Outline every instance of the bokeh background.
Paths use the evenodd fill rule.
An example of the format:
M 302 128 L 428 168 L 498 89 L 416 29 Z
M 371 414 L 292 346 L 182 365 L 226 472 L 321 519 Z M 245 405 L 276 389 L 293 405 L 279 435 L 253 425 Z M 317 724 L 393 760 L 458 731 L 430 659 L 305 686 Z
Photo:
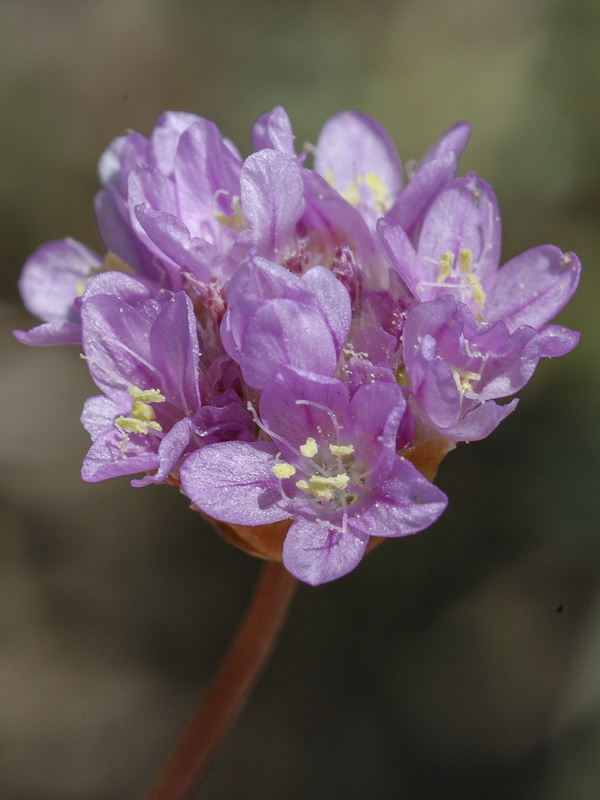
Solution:
M 0 439 L 0 795 L 3 800 L 116 800 L 140 797 L 204 689 L 248 600 L 260 565 L 206 530 L 178 492 L 170 487 L 130 488 L 127 480 L 85 486 L 78 473 L 88 442 L 78 420 L 84 398 L 94 392 L 76 349 L 29 349 L 11 340 L 10 329 L 32 324 L 20 307 L 16 284 L 23 261 L 42 242 L 67 235 L 99 248 L 91 210 L 98 156 L 113 137 L 131 128 L 147 134 L 163 109 L 187 110 L 209 117 L 247 153 L 252 121 L 278 102 L 288 107 L 299 143 L 315 141 L 322 123 L 339 109 L 358 108 L 377 117 L 390 130 L 404 161 L 419 157 L 454 120 L 469 119 L 474 133 L 460 170 L 474 169 L 495 185 L 504 219 L 504 259 L 546 240 L 579 253 L 586 269 L 580 290 L 559 321 L 583 331 L 580 349 L 561 360 L 542 363 L 513 416 L 485 442 L 459 446 L 440 469 L 439 482 L 451 497 L 448 513 L 429 532 L 382 545 L 352 574 L 328 587 L 301 587 L 277 651 L 199 795 L 207 800 L 437 799 L 596 800 L 600 797 L 600 639 L 599 422 L 600 7 L 596 0 L 278 0 L 0 0 L 0 243 L 2 432 Z

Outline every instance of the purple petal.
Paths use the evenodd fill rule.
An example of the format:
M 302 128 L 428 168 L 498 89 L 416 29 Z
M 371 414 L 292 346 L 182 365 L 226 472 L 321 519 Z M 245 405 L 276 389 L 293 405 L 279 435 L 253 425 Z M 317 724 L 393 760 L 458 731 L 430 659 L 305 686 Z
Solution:
M 317 141 L 314 168 L 317 173 L 328 180 L 341 195 L 353 194 L 360 198 L 359 205 L 373 221 L 391 208 L 402 186 L 403 179 L 401 163 L 394 145 L 386 130 L 374 119 L 354 111 L 346 111 L 332 117 L 324 126 Z M 374 193 L 368 182 L 372 175 L 380 183 L 386 196 L 385 200 Z
M 476 348 L 480 346 L 484 352 L 488 351 L 489 355 L 483 367 L 482 385 L 477 398 L 482 401 L 510 396 L 518 391 L 529 381 L 535 370 L 541 356 L 541 341 L 534 329 L 528 326 L 522 326 L 509 335 L 503 322 L 491 326 L 485 334 L 472 340 Z
M 408 461 L 396 455 L 393 468 L 387 478 L 373 490 L 370 504 L 361 510 L 361 514 L 350 518 L 349 523 L 353 528 L 371 536 L 403 536 L 423 530 L 437 520 L 447 506 L 447 499 L 444 493 L 430 482 Z
M 457 122 L 424 156 L 390 212 L 390 216 L 404 228 L 409 236 L 413 236 L 425 213 L 437 195 L 455 176 L 457 162 L 468 141 L 471 127 L 467 122 Z
M 138 276 L 134 276 L 115 270 L 101 273 L 91 278 L 82 299 L 83 304 L 91 297 L 98 295 L 111 295 L 133 306 L 152 305 L 154 301 L 161 303 L 170 297 L 171 293 L 161 289 L 153 282 Z
M 367 279 L 373 284 L 372 288 L 378 288 L 379 284 L 377 271 L 376 246 L 367 224 L 359 212 L 342 198 L 337 191 L 330 186 L 324 178 L 308 169 L 302 169 L 301 173 L 303 182 L 306 206 L 302 221 L 310 234 L 311 242 L 315 248 L 334 251 L 336 247 L 348 246 L 355 254 Z
M 187 415 L 191 416 L 200 407 L 198 362 L 199 358 L 199 349 L 195 314 L 190 298 L 183 292 L 179 292 L 164 305 L 152 326 L 150 333 L 150 353 L 153 367 L 161 375 L 160 386 L 168 401 Z
M 448 153 L 438 158 L 420 165 L 406 186 L 400 193 L 396 202 L 389 213 L 390 218 L 403 227 L 407 233 L 412 237 L 428 208 L 439 193 L 455 175 L 457 163 L 456 156 L 452 153 Z
M 345 345 L 349 334 L 352 317 L 352 312 L 350 298 L 347 290 L 337 278 L 328 270 L 320 266 L 316 266 L 304 273 L 299 282 L 299 291 L 309 293 L 311 303 L 316 307 L 331 333 L 338 355 Z M 302 296 L 298 292 L 298 300 Z
M 97 192 L 94 202 L 94 210 L 96 221 L 101 239 L 106 249 L 120 258 L 136 272 L 157 282 L 161 282 L 164 271 L 153 263 L 154 259 L 145 246 L 137 237 L 131 228 L 129 210 L 125 200 L 110 187 Z
M 84 350 L 91 375 L 99 387 L 109 395 L 116 390 L 127 390 L 129 386 L 134 385 L 143 389 L 159 387 L 160 377 L 151 364 L 149 336 L 151 324 L 140 313 L 118 298 L 106 295 L 97 295 L 89 298 L 82 306 L 83 338 Z
M 259 255 L 276 260 L 283 254 L 292 240 L 296 225 L 304 210 L 303 187 L 300 169 L 294 160 L 286 154 L 272 150 L 262 150 L 250 156 L 244 163 L 241 174 L 241 202 L 243 213 L 250 226 L 240 234 L 239 242 L 247 247 L 256 247 Z
M 316 522 L 300 519 L 296 519 L 288 531 L 283 548 L 283 562 L 288 571 L 301 580 L 312 585 L 319 585 L 343 576 L 355 568 L 363 557 L 369 537 L 360 532 L 348 530 L 344 533 Z
M 457 161 L 465 148 L 471 133 L 471 125 L 463 121 L 455 123 L 425 155 L 421 161 L 419 166 L 426 164 L 444 157 L 450 154 L 454 155 Z
M 463 419 L 443 431 L 444 435 L 455 441 L 476 441 L 487 437 L 516 407 L 519 399 L 513 399 L 509 404 L 499 405 L 494 400 L 489 400 L 478 407 L 468 412 Z
M 538 338 L 541 350 L 540 355 L 543 357 L 558 357 L 566 354 L 575 348 L 579 342 L 580 336 L 579 332 L 557 325 L 546 325 L 541 330 Z
M 160 442 L 158 449 L 158 457 L 159 463 L 157 471 L 153 474 L 132 481 L 132 486 L 140 488 L 153 483 L 162 483 L 176 467 L 183 454 L 192 442 L 192 432 L 189 418 L 183 418 L 176 423 Z
M 313 437 L 317 443 L 330 442 L 341 444 L 352 443 L 345 439 L 349 432 L 345 431 L 338 433 L 335 421 L 339 420 L 338 426 L 347 419 L 349 406 L 346 387 L 339 380 L 297 370 L 285 369 L 264 390 L 260 399 L 260 415 L 285 459 L 300 463 L 303 457 L 299 457 L 298 448 L 306 442 L 309 437 Z M 340 434 L 344 437 L 344 442 L 339 440 Z
M 385 217 L 378 220 L 377 231 L 387 256 L 398 275 L 415 298 L 420 299 L 418 288 L 420 283 L 425 276 L 422 263 L 402 225 L 390 217 Z
M 291 366 L 325 375 L 332 375 L 337 365 L 337 355 L 334 341 L 327 325 L 316 312 L 306 308 L 291 300 L 279 299 L 270 301 L 257 310 L 248 322 L 238 351 L 228 353 L 239 363 L 246 381 L 255 388 L 263 388 L 285 366 Z
M 472 174 L 464 178 L 453 181 L 439 194 L 427 213 L 420 233 L 417 251 L 422 260 L 430 265 L 430 280 L 435 282 L 439 269 L 440 260 L 445 253 L 450 252 L 458 265 L 462 249 L 471 250 L 473 273 L 485 287 L 486 278 L 494 275 L 499 262 L 501 229 L 499 212 L 496 198 L 491 186 L 476 175 Z
M 239 180 L 241 163 L 224 141 L 218 129 L 213 123 L 206 120 L 200 120 L 193 124 L 181 135 L 174 164 L 174 174 L 177 188 L 178 214 L 193 236 L 209 238 L 206 234 L 206 227 L 214 231 L 216 237 L 223 226 L 216 220 L 215 213 L 219 212 L 230 215 L 232 198 L 240 195 L 240 184 Z
M 80 421 L 93 440 L 103 433 L 114 428 L 114 419 L 120 415 L 128 416 L 131 406 L 131 395 L 127 392 L 115 393 L 112 398 L 102 395 L 90 397 L 85 402 Z
M 269 442 L 225 442 L 207 446 L 189 455 L 181 467 L 180 474 L 183 490 L 197 507 L 211 516 L 228 523 L 246 525 L 261 525 L 284 520 L 288 515 L 281 505 L 282 500 L 277 479 L 273 472 L 277 448 Z
M 155 166 L 166 176 L 172 175 L 177 147 L 182 134 L 193 124 L 203 119 L 192 113 L 167 111 L 160 116 L 153 129 L 150 141 L 151 150 Z
M 252 255 L 242 261 L 236 269 L 228 285 L 227 292 L 227 301 L 229 308 L 233 307 L 249 295 L 253 295 L 262 299 L 288 298 L 293 297 L 299 286 L 299 278 L 278 264 L 260 256 Z
M 87 482 L 96 482 L 115 477 L 157 469 L 159 461 L 158 456 L 154 449 L 156 445 L 156 440 L 150 440 L 149 436 L 132 434 L 128 438 L 126 448 L 123 447 L 124 437 L 122 432 L 114 428 L 101 434 L 94 441 L 84 460 L 82 471 L 82 479 Z
M 101 156 L 98 169 L 100 181 L 103 185 L 112 189 L 119 195 L 126 198 L 127 190 L 127 179 L 130 172 L 137 166 L 148 164 L 149 142 L 143 135 L 133 131 L 126 135 L 116 138 L 109 146 Z
M 14 330 L 13 334 L 18 341 L 24 344 L 35 346 L 44 346 L 74 344 L 81 344 L 81 323 L 45 323 L 35 327 L 29 331 Z
M 132 228 L 141 243 L 153 254 L 161 260 L 161 264 L 169 277 L 169 286 L 176 290 L 181 287 L 180 265 L 164 258 L 163 254 L 146 232 L 139 219 L 138 212 L 141 207 L 173 215 L 177 214 L 177 200 L 172 182 L 165 178 L 157 169 L 137 168 L 130 174 L 128 186 L 129 196 L 130 222 Z
M 212 277 L 223 279 L 230 277 L 235 268 L 235 262 L 217 249 L 214 245 L 201 238 L 192 238 L 188 230 L 182 222 L 174 216 L 163 212 L 154 211 L 143 206 L 137 206 L 136 211 L 137 219 L 158 253 L 162 259 L 168 259 L 173 266 L 183 272 L 189 271 L 200 281 L 206 282 Z
M 277 106 L 270 111 L 259 117 L 252 129 L 252 137 L 255 150 L 268 149 L 277 150 L 295 158 L 294 137 L 290 121 L 286 111 L 282 106 Z
M 563 308 L 573 294 L 578 284 L 581 268 L 579 260 L 574 253 L 564 253 L 552 245 L 544 245 L 529 250 L 512 259 L 499 270 L 496 280 L 488 295 L 484 310 L 486 319 L 504 321 L 511 331 L 523 324 L 538 328 L 546 323 Z
M 104 268 L 104 263 L 96 253 L 74 240 L 67 238 L 45 244 L 33 253 L 25 263 L 19 286 L 24 303 L 29 311 L 43 320 L 51 323 L 78 322 L 78 317 L 73 308 L 73 303 L 83 292 L 89 276 L 95 271 Z
M 459 122 L 443 135 L 439 141 L 430 149 L 420 162 L 407 185 L 402 191 L 389 215 L 404 228 L 411 237 L 422 220 L 423 216 L 437 195 L 455 176 L 457 162 L 467 143 L 470 133 L 470 125 L 465 122 Z
M 405 403 L 402 391 L 397 384 L 386 382 L 378 382 L 364 385 L 357 390 L 350 403 L 350 416 L 352 428 L 351 441 L 357 452 L 368 454 L 368 461 L 364 464 L 370 471 L 368 481 L 370 485 L 376 485 L 389 474 L 396 455 L 396 439 L 399 425 L 405 411 Z

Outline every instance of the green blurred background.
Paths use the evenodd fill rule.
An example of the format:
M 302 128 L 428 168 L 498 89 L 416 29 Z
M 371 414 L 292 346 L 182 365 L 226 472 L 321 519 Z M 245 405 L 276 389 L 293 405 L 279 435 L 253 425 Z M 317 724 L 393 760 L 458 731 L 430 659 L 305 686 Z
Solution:
M 600 276 L 597 266 L 600 214 L 600 6 L 596 0 L 399 0 L 308 2 L 257 0 L 0 0 L 0 204 L 2 433 L 0 443 L 0 796 L 4 800 L 113 800 L 140 797 L 209 679 L 247 601 L 260 565 L 204 528 L 172 487 L 130 488 L 127 481 L 83 485 L 78 472 L 88 441 L 77 420 L 84 398 L 94 392 L 75 349 L 28 349 L 11 340 L 10 329 L 32 324 L 19 305 L 16 283 L 24 260 L 40 243 L 68 235 L 99 248 L 91 211 L 98 157 L 110 140 L 130 128 L 147 134 L 163 109 L 189 110 L 214 120 L 247 154 L 254 118 L 279 102 L 288 108 L 299 142 L 315 141 L 323 121 L 340 109 L 357 108 L 375 116 L 388 128 L 404 161 L 419 157 L 454 120 L 471 120 L 474 132 L 460 171 L 475 170 L 495 186 L 504 218 L 504 259 L 547 240 L 579 254 L 585 267 L 581 288 L 559 321 L 584 332 L 575 353 L 541 365 L 514 415 L 484 443 L 460 446 L 441 467 L 438 483 L 450 494 L 450 510 L 429 532 L 382 545 L 351 575 L 330 586 L 300 589 L 278 650 L 199 796 L 247 800 L 438 800 L 597 800 L 600 795 L 600 591 L 598 363 Z

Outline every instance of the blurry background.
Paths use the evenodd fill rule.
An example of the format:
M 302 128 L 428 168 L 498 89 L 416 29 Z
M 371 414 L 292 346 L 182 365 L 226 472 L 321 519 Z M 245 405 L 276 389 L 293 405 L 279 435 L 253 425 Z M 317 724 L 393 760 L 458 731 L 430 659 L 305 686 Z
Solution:
M 0 0 L 0 242 L 2 433 L 0 439 L 0 796 L 4 800 L 116 800 L 139 797 L 204 689 L 246 604 L 260 565 L 207 531 L 176 490 L 168 487 L 130 488 L 127 479 L 90 486 L 80 481 L 78 469 L 89 442 L 78 421 L 83 398 L 94 392 L 76 349 L 29 349 L 11 340 L 10 329 L 33 323 L 20 308 L 16 284 L 24 259 L 44 241 L 68 235 L 99 248 L 91 211 L 98 157 L 110 140 L 130 127 L 147 134 L 163 109 L 189 110 L 214 120 L 247 154 L 252 121 L 278 102 L 287 106 L 300 144 L 316 140 L 322 122 L 339 110 L 356 107 L 375 116 L 388 128 L 404 161 L 419 157 L 456 119 L 470 119 L 474 133 L 460 170 L 474 169 L 495 185 L 504 216 L 504 259 L 546 240 L 579 254 L 585 268 L 581 289 L 559 321 L 584 331 L 579 349 L 563 359 L 541 365 L 514 415 L 484 443 L 460 446 L 440 469 L 439 483 L 450 495 L 450 510 L 430 531 L 377 548 L 354 573 L 330 586 L 300 589 L 275 656 L 211 773 L 200 797 L 250 800 L 403 799 L 596 800 L 600 795 L 600 674 L 599 395 L 600 49 L 600 6 L 593 0 L 338 0 L 220 0 Z

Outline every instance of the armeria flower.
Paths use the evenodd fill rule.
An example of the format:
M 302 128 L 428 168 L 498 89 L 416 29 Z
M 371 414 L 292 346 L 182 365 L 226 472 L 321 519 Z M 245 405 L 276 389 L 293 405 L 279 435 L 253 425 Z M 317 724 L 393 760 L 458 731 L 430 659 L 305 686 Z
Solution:
M 297 154 L 291 122 L 279 106 L 259 118 L 252 131 L 255 152 L 244 159 L 212 122 L 191 114 L 165 112 L 147 138 L 134 132 L 114 140 L 102 157 L 95 216 L 107 254 L 103 257 L 69 238 L 41 247 L 26 264 L 20 286 L 27 307 L 43 321 L 30 332 L 15 332 L 22 342 L 42 345 L 80 342 L 91 374 L 102 393 L 86 402 L 82 419 L 93 440 L 82 471 L 86 481 L 143 473 L 132 484 L 179 483 L 192 502 L 229 537 L 256 554 L 281 559 L 291 572 L 309 583 L 326 582 L 355 568 L 371 542 L 423 530 L 441 515 L 447 499 L 431 482 L 441 459 L 457 442 L 484 438 L 516 407 L 514 396 L 527 383 L 541 357 L 565 354 L 577 344 L 578 334 L 550 321 L 576 290 L 580 269 L 578 258 L 551 245 L 536 247 L 500 266 L 501 232 L 497 200 L 490 186 L 475 174 L 456 179 L 457 163 L 471 132 L 468 123 L 458 122 L 406 173 L 388 133 L 374 120 L 355 111 L 341 112 L 326 123 L 315 146 Z
M 526 251 L 500 268 L 501 226 L 497 200 L 491 186 L 475 174 L 452 181 L 438 194 L 425 216 L 414 248 L 405 230 L 390 217 L 379 220 L 379 232 L 388 255 L 396 271 L 416 301 L 427 301 L 450 294 L 467 305 L 480 321 L 504 321 L 511 333 L 522 325 L 529 325 L 539 331 L 545 344 L 541 355 L 560 355 L 570 351 L 577 344 L 578 336 L 564 328 L 547 323 L 566 304 L 574 292 L 579 280 L 580 264 L 576 254 L 563 252 L 551 245 L 545 245 Z
M 81 322 L 79 310 L 79 301 L 90 277 L 106 268 L 105 262 L 93 251 L 72 239 L 66 239 L 48 243 L 39 248 L 27 261 L 24 267 L 19 285 L 24 302 L 29 311 L 43 320 L 43 324 L 27 332 L 15 330 L 15 335 L 22 343 L 35 345 L 74 344 L 81 342 Z
M 258 425 L 265 437 L 254 443 L 227 442 L 203 448 L 187 458 L 181 472 L 183 490 L 201 510 L 225 522 L 249 525 L 293 519 L 284 544 L 283 557 L 287 568 L 299 578 L 315 585 L 339 577 L 354 568 L 363 555 L 371 536 L 401 536 L 421 530 L 437 519 L 447 505 L 445 495 L 422 476 L 411 463 L 396 453 L 398 429 L 404 413 L 405 402 L 398 385 L 378 382 L 362 385 L 350 399 L 348 389 L 338 380 L 297 370 L 283 369 L 261 394 Z
M 330 271 L 321 266 L 316 266 L 299 276 L 282 269 L 279 265 L 258 257 L 253 257 L 241 263 L 229 285 L 227 296 L 228 307 L 221 326 L 221 337 L 225 348 L 231 357 L 240 364 L 243 376 L 249 386 L 261 389 L 271 381 L 284 365 L 311 370 L 329 376 L 335 372 L 340 354 L 348 338 L 351 322 L 351 305 L 348 292 Z
M 413 402 L 413 411 L 424 425 L 457 442 L 483 439 L 516 407 L 517 400 L 499 406 L 494 400 L 512 396 L 527 382 L 533 373 L 541 355 L 542 343 L 533 327 L 521 326 L 511 334 L 504 322 L 480 323 L 465 305 L 457 301 L 453 295 L 446 294 L 438 299 L 421 303 L 408 314 L 404 328 L 404 360 L 408 386 Z
M 116 295 L 106 294 L 89 296 L 83 307 L 83 339 L 85 355 L 92 377 L 105 394 L 87 400 L 81 421 L 93 437 L 93 444 L 85 460 L 82 473 L 85 480 L 92 481 L 143 471 L 157 471 L 158 480 L 164 480 L 175 468 L 182 454 L 194 438 L 193 420 L 200 407 L 198 359 L 199 353 L 195 321 L 190 300 L 182 291 L 151 312 L 134 307 Z

